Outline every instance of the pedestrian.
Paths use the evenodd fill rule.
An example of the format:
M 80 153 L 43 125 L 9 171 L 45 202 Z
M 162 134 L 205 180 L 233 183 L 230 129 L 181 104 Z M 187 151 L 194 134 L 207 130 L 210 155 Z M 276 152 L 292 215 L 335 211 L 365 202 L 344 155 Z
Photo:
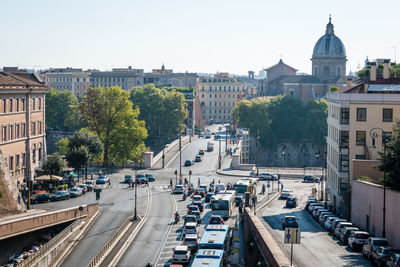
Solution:
M 108 180 L 108 187 L 111 188 L 111 182 L 112 181 Z
M 170 178 L 170 187 L 171 189 L 173 185 L 172 178 Z
M 284 187 L 283 183 L 281 183 L 281 193 L 283 191 L 283 187 Z
M 200 186 L 200 178 L 198 178 L 198 186 Z

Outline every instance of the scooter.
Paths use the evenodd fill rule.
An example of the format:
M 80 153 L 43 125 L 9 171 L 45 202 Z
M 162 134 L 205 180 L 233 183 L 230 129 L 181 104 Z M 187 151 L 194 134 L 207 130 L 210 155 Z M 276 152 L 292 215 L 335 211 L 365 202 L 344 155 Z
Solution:
M 179 214 L 178 216 L 175 216 L 175 224 L 177 224 L 179 222 L 180 218 Z

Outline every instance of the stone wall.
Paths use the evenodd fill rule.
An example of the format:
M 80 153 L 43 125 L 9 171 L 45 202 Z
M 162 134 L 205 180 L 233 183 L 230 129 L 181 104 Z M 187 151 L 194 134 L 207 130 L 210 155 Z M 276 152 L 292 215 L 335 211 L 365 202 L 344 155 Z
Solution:
M 46 134 L 46 140 L 47 150 L 47 154 L 50 155 L 58 151 L 56 144 L 59 140 L 65 137 L 68 137 L 72 135 L 72 132 L 60 131 L 48 131 Z
M 23 212 L 27 209 L 26 208 L 18 189 L 16 180 L 12 178 L 11 174 L 9 170 L 6 162 L 4 156 L 0 153 L 0 217 L 1 217 L 18 213 Z
M 323 149 L 320 147 L 309 141 L 303 141 L 298 143 L 287 141 L 277 145 L 277 149 L 267 149 L 259 146 L 258 151 L 258 165 L 265 167 L 292 167 L 301 168 L 305 165 L 308 167 L 320 167 L 323 165 L 323 161 L 319 158 L 315 157 L 316 153 L 318 152 L 322 153 Z M 256 163 L 256 149 L 255 138 L 251 136 L 250 141 L 250 163 Z M 286 151 L 284 157 L 282 155 L 282 151 Z

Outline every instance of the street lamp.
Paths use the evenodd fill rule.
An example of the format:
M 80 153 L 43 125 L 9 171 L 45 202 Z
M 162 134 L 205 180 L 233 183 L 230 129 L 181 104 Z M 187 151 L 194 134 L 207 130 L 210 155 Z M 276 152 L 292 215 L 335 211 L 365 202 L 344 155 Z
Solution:
M 180 161 L 179 176 L 181 179 L 182 175 L 182 155 L 181 151 L 182 153 L 181 149 L 182 151 L 181 146 L 181 135 L 179 135 L 179 163 Z
M 219 165 L 219 169 L 221 169 L 221 159 L 222 161 L 221 154 L 221 140 L 220 136 L 218 137 L 219 141 L 219 159 L 218 157 Z
M 137 163 L 136 161 L 135 170 L 135 199 L 134 214 L 133 220 L 137 220 L 137 181 L 138 183 L 137 174 Z
M 226 125 L 225 128 L 225 134 L 226 132 L 225 137 L 225 153 L 227 154 L 228 151 L 227 146 L 227 137 L 228 125 Z
M 386 222 L 385 216 L 386 214 L 386 158 L 387 156 L 386 147 L 388 139 L 388 136 L 385 136 L 385 131 L 378 127 L 374 128 L 370 130 L 370 135 L 372 138 L 372 148 L 376 148 L 375 142 L 375 138 L 381 136 L 384 147 L 384 162 L 383 166 L 384 170 L 384 174 L 383 193 L 383 216 L 382 221 L 383 219 L 382 233 L 382 237 L 385 238 L 386 236 L 385 226 Z M 378 131 L 381 131 L 381 135 L 378 134 Z
M 325 188 L 327 188 L 326 183 L 326 178 L 324 174 L 324 167 L 326 160 L 326 149 L 324 146 L 324 153 L 323 151 L 322 155 L 320 151 L 316 152 L 315 157 L 318 160 L 320 158 L 322 163 L 321 170 L 321 174 L 320 195 L 321 195 L 320 199 L 323 200 L 324 198 L 323 182 L 325 184 Z M 327 194 L 325 191 L 325 207 L 327 207 Z
M 285 152 L 283 149 L 281 155 L 282 153 L 283 166 L 283 170 L 285 167 Z
M 259 175 L 259 171 L 258 160 L 258 149 L 260 137 L 259 134 L 259 130 L 257 130 L 257 134 L 256 145 L 256 162 L 257 172 L 257 176 Z

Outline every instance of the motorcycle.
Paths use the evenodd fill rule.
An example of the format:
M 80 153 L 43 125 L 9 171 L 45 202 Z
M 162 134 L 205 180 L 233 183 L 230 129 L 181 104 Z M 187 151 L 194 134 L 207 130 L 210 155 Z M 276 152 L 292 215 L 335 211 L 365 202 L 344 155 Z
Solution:
M 179 214 L 178 216 L 177 214 L 175 217 L 175 224 L 177 224 L 179 222 L 180 218 Z
M 265 194 L 265 190 L 266 190 L 264 185 L 262 188 L 262 194 Z
M 182 199 L 184 202 L 186 199 L 186 194 L 184 192 Z

